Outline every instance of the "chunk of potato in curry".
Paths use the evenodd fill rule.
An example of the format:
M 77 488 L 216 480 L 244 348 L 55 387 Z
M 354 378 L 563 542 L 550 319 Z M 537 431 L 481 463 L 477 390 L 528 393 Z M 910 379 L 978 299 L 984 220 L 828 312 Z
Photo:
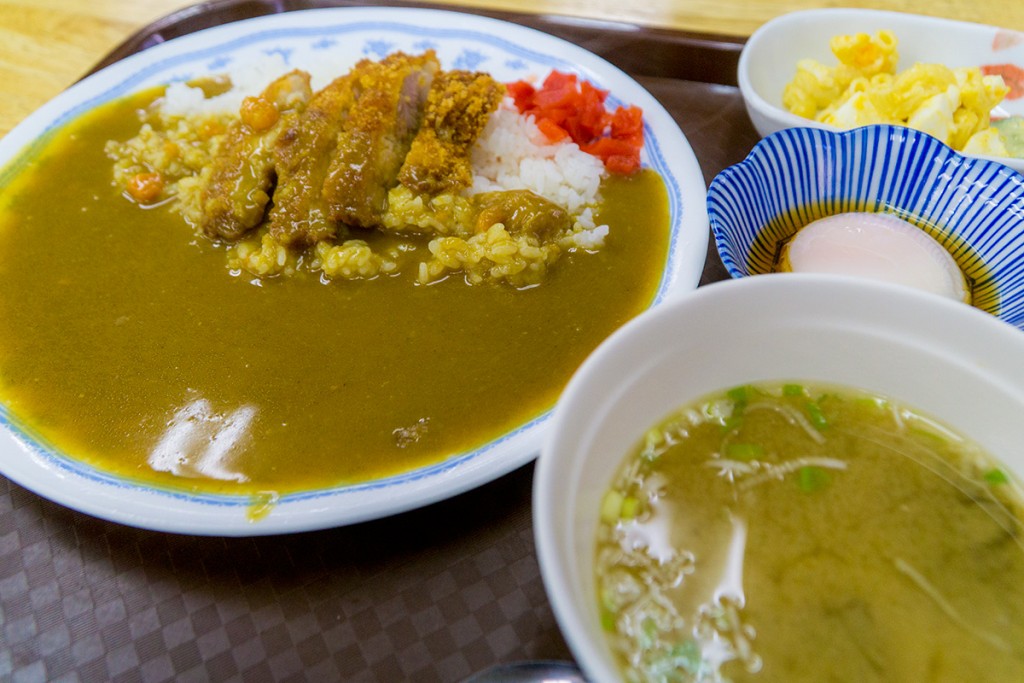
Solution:
M 434 463 L 491 440 L 548 410 L 576 367 L 605 336 L 649 305 L 660 283 L 668 246 L 667 198 L 661 179 L 652 171 L 606 181 L 598 220 L 611 225 L 605 248 L 594 254 L 566 254 L 540 286 L 521 290 L 499 285 L 468 286 L 457 277 L 427 287 L 415 284 L 415 274 L 325 284 L 310 276 L 255 281 L 225 269 L 223 247 L 194 235 L 180 217 L 163 206 L 144 210 L 122 198 L 112 183 L 103 143 L 132 135 L 139 125 L 134 111 L 145 102 L 130 99 L 99 108 L 55 134 L 41 150 L 5 173 L 0 212 L 0 392 L 16 423 L 75 458 L 117 475 L 179 489 L 239 493 L 308 490 L 384 477 Z

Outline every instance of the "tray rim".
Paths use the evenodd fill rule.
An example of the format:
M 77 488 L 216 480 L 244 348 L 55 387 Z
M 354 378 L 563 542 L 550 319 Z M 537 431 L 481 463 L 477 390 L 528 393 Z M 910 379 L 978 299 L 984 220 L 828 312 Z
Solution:
M 697 69 L 675 76 L 653 67 L 656 62 L 646 62 L 650 69 L 631 69 L 624 67 L 602 51 L 587 48 L 621 68 L 631 76 L 658 76 L 738 87 L 737 72 L 740 52 L 748 39 L 741 37 L 697 32 L 600 19 L 591 19 L 565 14 L 519 12 L 431 2 L 415 2 L 403 0 L 208 0 L 174 11 L 155 20 L 137 30 L 112 49 L 81 76 L 80 80 L 124 58 L 172 38 L 229 22 L 217 20 L 219 15 L 230 21 L 295 11 L 336 7 L 388 7 L 433 9 L 489 17 L 541 30 L 571 41 L 559 31 L 600 31 L 603 39 L 613 35 L 631 41 L 639 39 L 672 48 L 688 56 L 703 56 L 708 53 L 726 63 L 718 70 Z M 196 20 L 194 27 L 188 24 Z

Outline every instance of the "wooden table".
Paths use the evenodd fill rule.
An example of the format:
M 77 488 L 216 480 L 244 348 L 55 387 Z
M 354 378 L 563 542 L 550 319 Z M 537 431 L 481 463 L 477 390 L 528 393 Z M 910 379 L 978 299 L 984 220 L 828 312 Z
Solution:
M 189 0 L 0 0 L 0 81 L 4 95 L 0 102 L 0 136 L 4 135 L 22 119 L 84 74 L 97 61 L 137 30 L 157 18 L 194 4 Z M 641 0 L 635 3 L 618 0 L 450 0 L 450 4 L 521 12 L 572 15 L 706 33 L 745 37 L 770 18 L 790 11 L 825 6 L 845 6 L 904 11 L 1003 26 L 1024 31 L 1024 3 L 1017 0 L 995 0 L 983 3 L 970 0 L 857 0 L 842 2 L 815 0 Z

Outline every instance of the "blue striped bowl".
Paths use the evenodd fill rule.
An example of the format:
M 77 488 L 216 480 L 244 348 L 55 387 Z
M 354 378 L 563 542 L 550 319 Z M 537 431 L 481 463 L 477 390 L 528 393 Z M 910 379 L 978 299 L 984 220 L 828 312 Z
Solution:
M 733 278 L 771 272 L 782 243 L 804 225 L 823 216 L 852 211 L 884 211 L 896 214 L 920 226 L 948 249 L 972 284 L 973 304 L 1016 326 L 1024 329 L 1024 175 L 996 162 L 963 156 L 925 133 L 897 126 L 869 126 L 840 133 L 804 127 L 782 130 L 761 140 L 743 162 L 725 169 L 712 181 L 708 193 L 708 213 L 716 245 L 724 265 Z

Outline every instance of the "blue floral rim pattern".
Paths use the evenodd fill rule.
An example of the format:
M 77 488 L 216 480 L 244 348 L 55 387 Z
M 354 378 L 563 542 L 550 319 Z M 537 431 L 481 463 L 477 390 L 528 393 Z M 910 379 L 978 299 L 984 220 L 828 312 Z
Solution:
M 61 127 L 92 108 L 156 82 L 186 81 L 202 74 L 228 69 L 238 60 L 257 53 L 278 57 L 285 66 L 302 63 L 302 54 L 322 53 L 337 44 L 340 38 L 362 38 L 360 53 L 376 59 L 398 49 L 413 50 L 437 49 L 447 68 L 494 69 L 521 77 L 554 69 L 576 72 L 600 88 L 608 88 L 596 74 L 588 72 L 564 57 L 524 46 L 491 33 L 469 29 L 432 27 L 399 22 L 374 20 L 327 24 L 315 27 L 266 28 L 210 46 L 151 61 L 122 78 L 117 83 L 63 111 L 48 124 L 43 134 L 27 146 L 0 173 L 0 188 L 6 185 Z M 159 488 L 103 472 L 54 448 L 1 404 L 0 423 L 28 450 L 64 471 L 102 485 L 155 493 L 188 502 L 217 506 L 247 507 L 253 505 L 252 495 L 204 494 Z M 378 490 L 434 477 L 477 459 L 548 420 L 550 410 L 507 433 L 471 451 L 452 456 L 432 465 L 383 479 L 282 495 L 277 504 L 322 498 L 343 493 Z M 652 305 L 663 300 L 676 276 L 679 233 L 684 210 L 681 189 L 654 130 L 645 122 L 644 161 L 664 179 L 669 200 L 670 230 L 669 259 Z M 612 107 L 621 103 L 612 93 L 607 100 Z

